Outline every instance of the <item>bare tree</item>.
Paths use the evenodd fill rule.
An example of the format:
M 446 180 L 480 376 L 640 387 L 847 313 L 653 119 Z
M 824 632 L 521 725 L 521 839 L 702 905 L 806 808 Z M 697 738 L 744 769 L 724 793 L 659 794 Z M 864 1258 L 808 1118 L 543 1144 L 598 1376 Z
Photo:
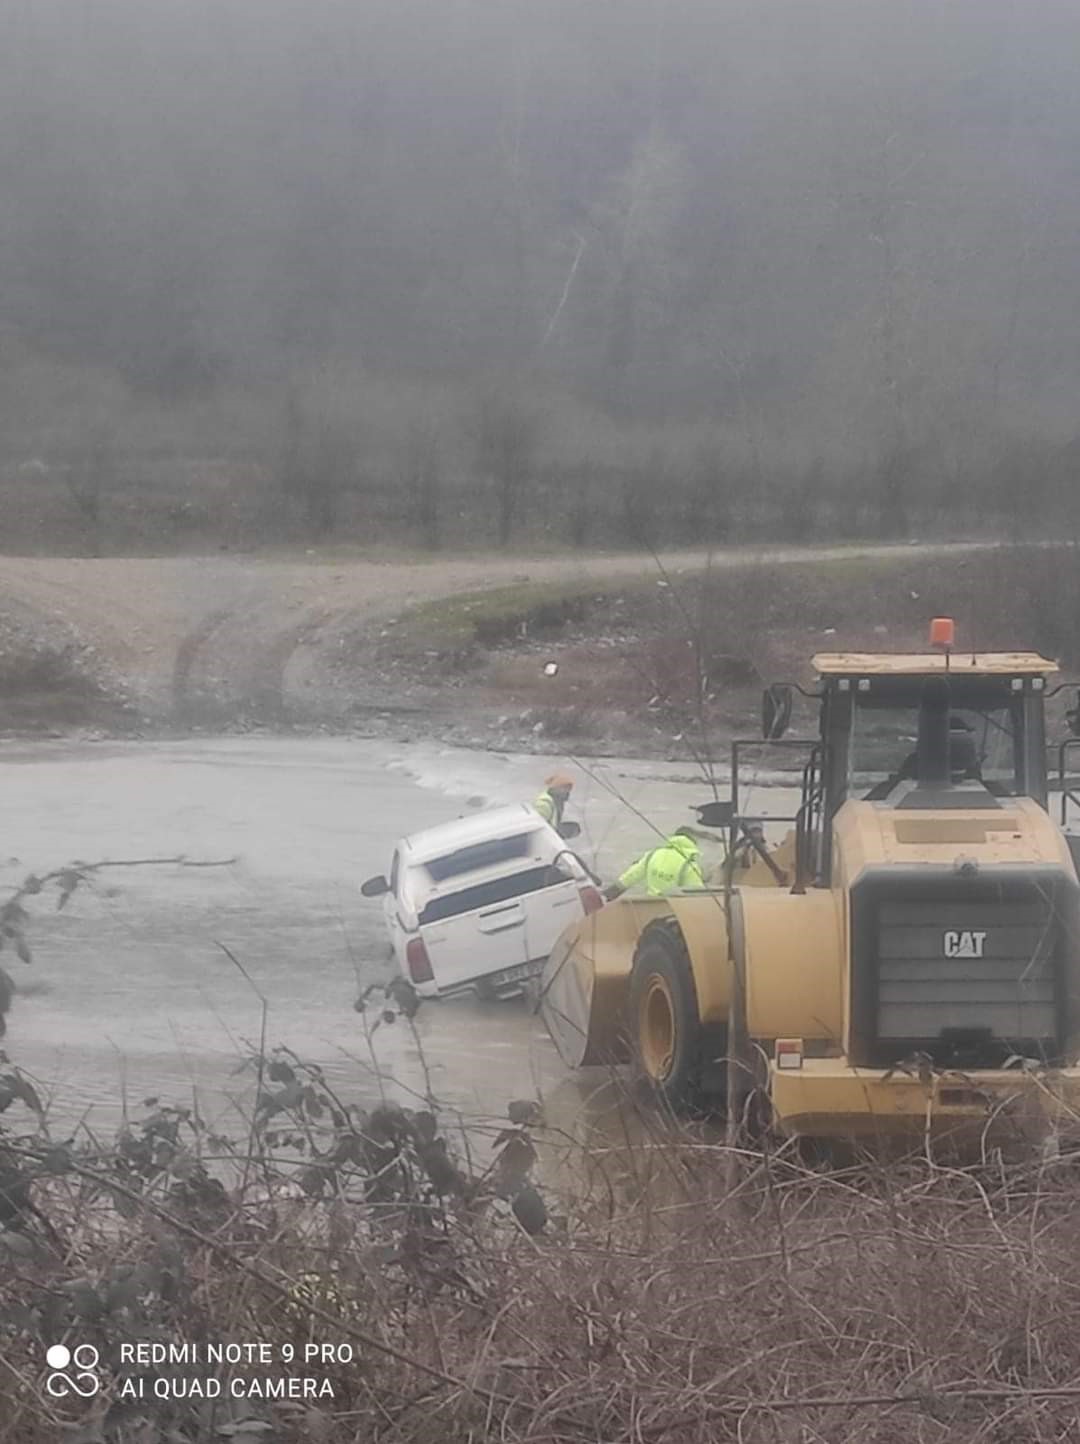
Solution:
M 114 477 L 116 461 L 115 431 L 107 420 L 99 419 L 89 425 L 76 447 L 72 461 L 66 466 L 63 474 L 68 491 L 89 532 L 93 555 L 100 555 L 102 535 L 102 504 L 109 483 Z
M 503 391 L 486 394 L 482 399 L 475 420 L 476 465 L 479 476 L 494 485 L 497 511 L 497 534 L 500 545 L 507 545 L 520 515 L 523 499 L 534 473 L 535 457 L 541 429 L 538 414 L 514 393 Z
M 410 525 L 428 550 L 438 550 L 442 541 L 442 521 L 440 499 L 442 472 L 437 428 L 430 418 L 422 417 L 412 424 L 405 439 L 403 449 L 403 480 L 407 501 L 407 513 Z
M 568 474 L 572 495 L 567 498 L 568 539 L 575 548 L 582 549 L 592 541 L 598 483 L 601 479 L 599 468 L 587 458 Z
M 313 378 L 306 388 L 296 383 L 291 384 L 286 399 L 283 439 L 281 445 L 279 472 L 283 491 L 301 504 L 309 534 L 316 539 L 326 538 L 337 526 L 341 494 L 354 482 L 358 449 L 355 427 L 331 378 L 322 375 Z
M 313 441 L 309 462 L 304 474 L 307 517 L 313 537 L 324 538 L 335 530 L 341 496 L 355 478 L 356 468 L 355 444 L 348 430 L 328 418 L 322 418 Z
M 707 444 L 700 447 L 693 461 L 686 497 L 683 520 L 684 540 L 691 542 L 721 543 L 731 539 L 733 524 L 734 479 L 731 467 L 716 444 Z
M 623 475 L 621 488 L 623 531 L 628 544 L 638 547 L 651 548 L 662 544 L 660 518 L 661 514 L 660 497 L 665 494 L 665 459 L 659 451 L 654 450 L 645 463 L 637 462 L 627 467 Z
M 635 149 L 629 165 L 618 177 L 610 201 L 596 208 L 595 223 L 607 246 L 607 282 L 606 361 L 610 376 L 613 401 L 621 402 L 627 373 L 636 360 L 644 339 L 664 323 L 670 303 L 673 278 L 678 268 L 677 232 L 690 182 L 689 173 L 680 147 L 653 127 Z

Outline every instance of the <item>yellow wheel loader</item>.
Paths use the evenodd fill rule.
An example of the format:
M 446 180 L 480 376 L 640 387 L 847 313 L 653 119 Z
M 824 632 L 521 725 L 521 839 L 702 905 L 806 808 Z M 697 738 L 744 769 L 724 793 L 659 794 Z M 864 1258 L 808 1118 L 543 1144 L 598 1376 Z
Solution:
M 956 654 L 949 619 L 936 619 L 932 634 L 941 649 L 924 654 L 828 654 L 815 656 L 818 736 L 802 743 L 785 736 L 792 690 L 774 687 L 764 694 L 763 735 L 771 746 L 802 749 L 801 797 L 789 839 L 770 855 L 739 814 L 740 766 L 763 739 L 732 744 L 730 801 L 699 808 L 703 824 L 727 825 L 729 860 L 751 836 L 759 853 L 748 869 L 729 865 L 715 887 L 659 898 L 620 897 L 561 936 L 539 982 L 538 1005 L 563 1060 L 574 1068 L 630 1062 L 664 1103 L 678 1109 L 705 1105 L 763 1117 L 782 1135 L 836 1140 L 988 1128 L 1022 1113 L 1040 1125 L 1080 1117 L 1080 891 L 1065 821 L 1067 741 L 1060 749 L 1061 819 L 1050 815 L 1044 709 L 1056 664 L 1032 653 Z

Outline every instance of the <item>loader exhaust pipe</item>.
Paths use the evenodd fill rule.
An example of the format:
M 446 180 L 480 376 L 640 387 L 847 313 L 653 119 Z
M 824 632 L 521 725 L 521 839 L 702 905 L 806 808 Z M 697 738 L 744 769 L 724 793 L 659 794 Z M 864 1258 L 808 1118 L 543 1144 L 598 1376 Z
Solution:
M 919 709 L 917 752 L 917 781 L 920 789 L 939 789 L 948 787 L 951 781 L 949 743 L 950 697 L 948 683 L 944 678 L 932 677 L 924 683 Z

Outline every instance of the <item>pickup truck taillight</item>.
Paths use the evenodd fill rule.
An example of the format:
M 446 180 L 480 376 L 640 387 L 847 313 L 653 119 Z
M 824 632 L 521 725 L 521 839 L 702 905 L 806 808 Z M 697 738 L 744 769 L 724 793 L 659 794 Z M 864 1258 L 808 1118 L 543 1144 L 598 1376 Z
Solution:
M 430 960 L 423 939 L 415 938 L 407 943 L 406 958 L 409 974 L 413 983 L 419 984 L 431 981 L 434 975 Z
M 602 908 L 604 904 L 602 896 L 596 888 L 587 886 L 578 890 L 585 914 L 588 915 Z

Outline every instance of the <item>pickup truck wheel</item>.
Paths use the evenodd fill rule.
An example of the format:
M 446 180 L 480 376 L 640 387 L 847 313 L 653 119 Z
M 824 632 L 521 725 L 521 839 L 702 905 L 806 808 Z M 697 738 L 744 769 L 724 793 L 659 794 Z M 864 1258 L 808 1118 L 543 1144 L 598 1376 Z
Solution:
M 631 1052 L 636 1071 L 660 1102 L 678 1112 L 695 1108 L 702 1103 L 702 1067 L 707 1040 L 700 1021 L 696 991 L 688 952 L 679 927 L 673 920 L 665 919 L 646 928 L 636 950 L 631 979 L 629 1006 L 629 1028 Z

